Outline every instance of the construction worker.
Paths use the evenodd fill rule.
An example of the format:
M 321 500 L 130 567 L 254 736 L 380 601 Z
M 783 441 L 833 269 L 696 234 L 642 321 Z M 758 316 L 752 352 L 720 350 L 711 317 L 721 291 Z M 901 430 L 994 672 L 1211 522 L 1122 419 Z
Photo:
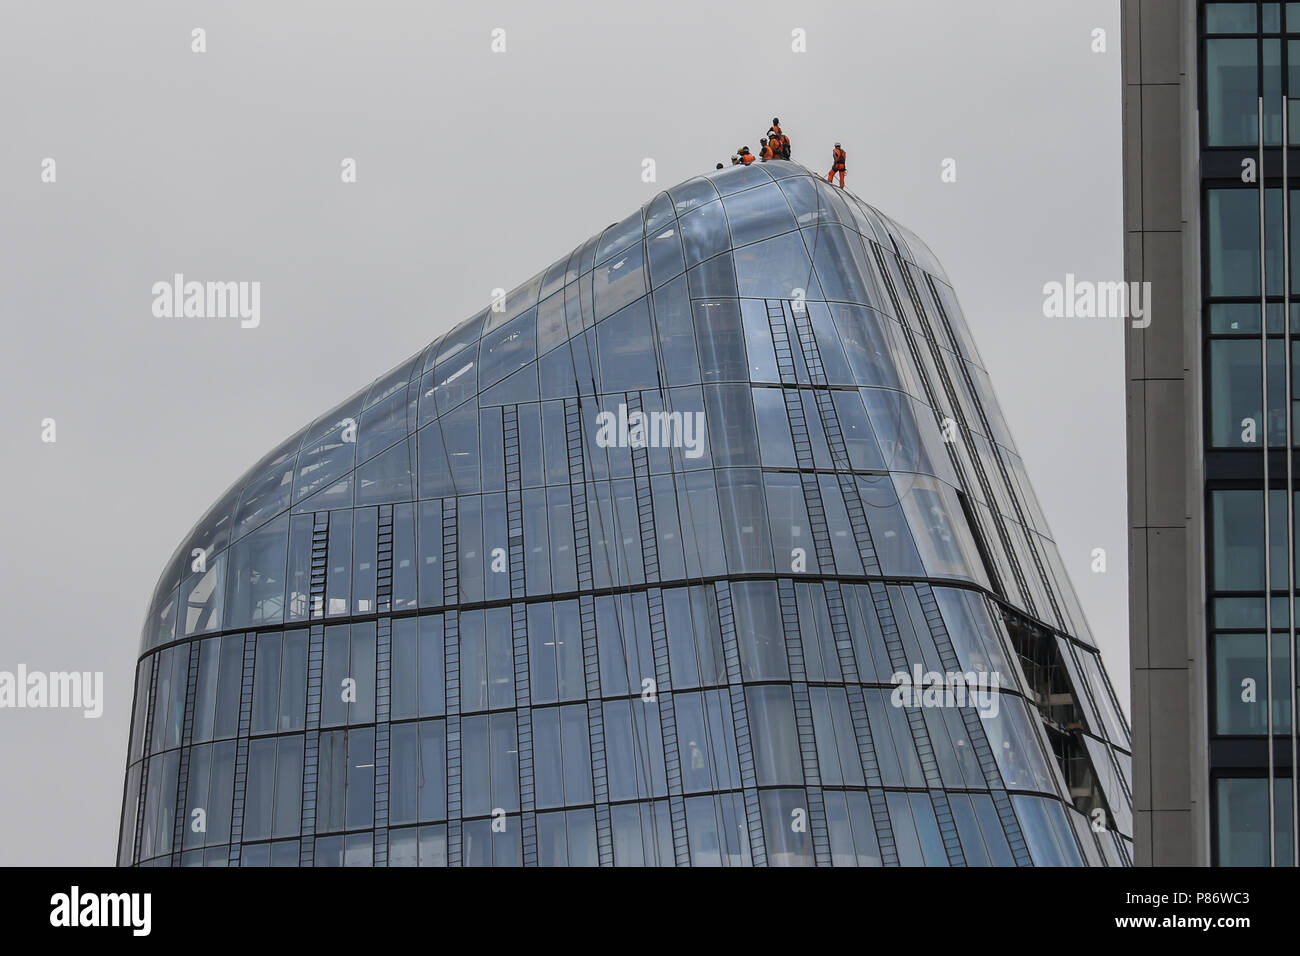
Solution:
M 768 143 L 772 150 L 774 158 L 790 160 L 790 139 L 782 131 L 778 117 L 774 117 L 771 126 L 768 131 Z
M 760 141 L 761 145 L 760 156 L 760 160 L 764 162 L 768 161 L 774 158 L 774 154 L 767 138 L 762 138 Z
M 839 185 L 843 189 L 846 169 L 846 151 L 842 149 L 840 142 L 835 142 L 833 152 L 833 163 L 827 178 L 829 182 L 833 182 L 835 174 L 837 171 L 839 175 Z
M 752 164 L 756 159 L 747 146 L 741 146 L 739 155 L 741 162 L 745 165 Z

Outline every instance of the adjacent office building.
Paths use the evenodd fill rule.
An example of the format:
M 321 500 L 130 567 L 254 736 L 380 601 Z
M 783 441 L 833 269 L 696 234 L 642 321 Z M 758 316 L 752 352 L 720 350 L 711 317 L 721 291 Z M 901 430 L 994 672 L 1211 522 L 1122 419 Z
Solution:
M 1125 279 L 1151 283 L 1151 325 L 1126 330 L 1132 588 L 1131 619 L 1137 864 L 1163 865 L 1293 865 L 1297 798 L 1292 785 L 1297 747 L 1293 717 L 1296 547 L 1292 408 L 1300 386 L 1295 377 L 1300 315 L 1295 306 L 1296 191 L 1300 137 L 1300 3 L 1140 1 L 1123 5 Z
M 183 540 L 158 581 L 140 646 L 119 845 L 121 865 L 1127 865 L 1132 859 L 1130 735 L 949 281 L 928 248 L 907 229 L 796 164 L 780 161 L 710 172 L 662 193 L 288 438 L 240 477 Z

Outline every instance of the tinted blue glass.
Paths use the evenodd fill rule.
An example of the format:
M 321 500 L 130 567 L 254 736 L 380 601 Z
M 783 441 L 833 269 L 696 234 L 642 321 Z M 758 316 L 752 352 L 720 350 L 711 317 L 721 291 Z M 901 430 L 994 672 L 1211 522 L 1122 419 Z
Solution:
M 909 230 L 794 164 L 775 162 L 699 176 L 658 196 L 283 441 L 232 484 L 171 555 L 149 602 L 137 675 L 118 860 L 121 864 L 398 866 L 555 865 L 774 865 L 915 863 L 989 865 L 1116 865 L 1132 861 L 1128 733 L 953 290 L 927 246 Z M 918 702 L 919 715 L 893 700 L 896 670 L 942 670 L 952 654 L 962 669 L 1003 675 L 996 716 Z M 1234 687 L 1260 658 L 1248 645 L 1263 622 L 1217 597 L 1223 633 L 1215 644 L 1220 685 Z M 1224 860 L 1258 858 L 1257 793 L 1220 795 L 1215 837 Z M 1011 652 L 1053 600 L 1065 626 L 1046 646 L 1066 655 L 1049 688 Z M 1215 500 L 1218 554 L 1247 554 L 1251 511 L 1225 490 Z M 1113 831 L 1093 836 L 1072 758 L 1083 753 L 1111 811 Z M 1262 565 L 1242 559 L 1214 568 L 1215 586 L 1249 593 Z M 1226 198 L 1219 209 L 1220 259 L 1231 261 L 1241 231 Z M 989 568 L 1006 589 L 1014 562 L 1026 573 L 991 616 Z M 1015 791 L 1014 815 L 994 805 L 988 787 Z M 940 428 L 950 414 L 964 443 L 946 447 Z M 206 833 L 183 825 L 198 806 L 207 811 Z M 1259 722 L 1254 711 L 1225 720 L 1235 731 Z M 1081 728 L 1055 719 L 1073 700 Z M 601 435 L 600 412 L 627 423 Z

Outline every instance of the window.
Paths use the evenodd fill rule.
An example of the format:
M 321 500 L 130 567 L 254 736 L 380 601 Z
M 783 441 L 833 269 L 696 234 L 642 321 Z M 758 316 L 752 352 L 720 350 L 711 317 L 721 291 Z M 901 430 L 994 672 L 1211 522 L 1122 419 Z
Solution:
M 746 699 L 758 786 L 800 785 L 804 783 L 799 741 L 795 727 L 793 698 L 789 686 L 764 685 L 746 688 Z
M 224 627 L 231 628 L 280 623 L 283 619 L 283 606 L 285 590 L 285 562 L 290 517 L 286 514 L 244 538 L 231 549 L 230 578 L 227 589 L 227 607 Z
M 712 587 L 664 589 L 663 598 L 665 622 L 669 651 L 672 686 L 677 690 L 726 683 L 727 679 L 715 595 Z
M 321 700 L 321 727 L 374 722 L 375 714 L 376 626 L 374 621 L 350 625 L 331 625 L 325 629 L 324 654 Z
M 741 301 L 742 314 L 748 357 L 750 365 L 749 377 L 752 382 L 776 383 L 780 381 L 773 343 L 767 303 L 762 300 L 746 298 Z M 784 322 L 783 317 L 778 317 L 778 321 Z
M 595 604 L 601 691 L 604 696 L 640 694 L 646 685 L 644 681 L 656 679 L 653 649 L 650 633 L 646 593 L 638 593 L 595 597 Z
M 731 298 L 694 302 L 694 324 L 699 353 L 699 365 L 703 382 L 740 382 L 748 380 L 748 369 L 744 341 L 744 328 L 737 302 Z
M 789 680 L 789 669 L 785 645 L 785 637 L 775 582 L 750 582 L 731 583 L 731 599 L 740 654 L 742 674 L 744 681 Z
M 589 808 L 564 812 L 539 813 L 536 819 L 539 866 L 580 866 L 593 867 L 598 865 L 597 844 L 594 811 Z
M 771 790 L 761 792 L 759 796 L 763 830 L 769 866 L 814 866 L 806 793 L 802 790 Z
M 1263 529 L 1263 493 L 1259 490 L 1231 489 L 1211 491 L 1211 518 L 1213 554 L 1213 587 L 1219 591 L 1264 590 Z M 1287 577 L 1286 546 L 1286 513 L 1284 491 L 1274 488 L 1269 495 L 1270 541 L 1271 555 L 1270 563 L 1271 583 L 1273 588 L 1285 588 Z
M 518 760 L 515 713 L 503 713 L 464 718 L 461 723 L 462 787 L 462 806 L 465 816 L 489 815 L 499 808 L 513 813 L 519 810 Z
M 865 780 L 845 689 L 836 687 L 827 688 L 813 687 L 809 689 L 817 747 L 818 763 L 822 783 L 827 786 L 865 786 Z
M 688 268 L 725 250 L 731 245 L 727 222 L 721 201 L 706 204 L 683 215 L 679 208 L 679 222 L 685 253 L 685 263 Z
M 1208 222 L 1208 252 L 1209 292 L 1211 296 L 1259 296 L 1260 263 L 1259 258 L 1259 209 L 1258 190 L 1251 188 L 1214 188 L 1207 190 Z M 1280 295 L 1283 290 L 1282 274 L 1281 189 L 1265 189 L 1265 214 L 1267 290 L 1269 295 Z M 1295 201 L 1296 190 L 1291 191 L 1292 247 L 1300 236 L 1294 217 L 1300 210 Z M 1292 288 L 1299 287 L 1297 265 L 1292 261 Z
M 374 792 L 374 728 L 365 728 L 345 731 L 324 732 L 319 737 L 319 776 L 317 788 L 316 833 L 373 826 Z
M 798 232 L 792 232 L 736 249 L 733 253 L 739 294 L 746 297 L 780 299 L 819 299 L 824 296 L 812 268 L 804 238 Z M 804 290 L 802 296 L 795 290 Z
M 214 744 L 197 746 L 191 749 L 185 816 L 183 847 L 188 848 L 227 844 L 230 839 L 236 745 L 234 741 L 224 741 Z M 196 826 L 201 819 L 202 827 L 196 831 Z
M 303 738 L 299 736 L 257 739 L 249 742 L 248 765 L 242 838 L 246 841 L 299 835 L 303 757 Z
M 1269 686 L 1265 663 L 1267 643 L 1264 633 L 1218 633 L 1213 634 L 1215 687 L 1215 733 L 1230 735 L 1263 735 L 1268 732 Z M 1273 663 L 1272 684 L 1272 725 L 1274 734 L 1290 734 L 1291 698 L 1289 693 L 1290 665 L 1283 613 L 1282 634 L 1274 633 L 1272 644 Z
M 764 473 L 764 478 L 772 539 L 773 554 L 776 570 L 817 573 L 819 569 L 815 544 L 809 524 L 806 501 L 800 476 L 795 474 Z
M 805 672 L 809 681 L 843 681 L 841 672 L 835 635 L 832 628 L 825 592 L 821 583 L 796 585 L 800 640 L 802 645 Z
M 484 335 L 480 347 L 478 389 L 484 390 L 534 360 L 536 356 L 535 338 L 536 326 L 536 311 L 531 309 L 523 315 L 498 329 Z
M 615 866 L 670 866 L 675 860 L 672 839 L 672 827 L 668 801 L 653 801 L 611 805 L 610 809 Z
M 534 704 L 551 703 L 567 700 L 585 699 L 585 681 L 581 626 L 578 603 L 574 600 L 552 604 L 534 604 L 528 606 L 527 625 L 529 640 L 530 685 L 531 699 Z
M 763 467 L 795 467 L 797 463 L 782 390 L 769 388 L 754 388 L 753 393 L 753 402 L 758 428 L 758 447 L 761 451 Z
M 242 635 L 228 635 L 223 637 L 207 639 L 200 644 L 199 667 L 194 708 L 193 742 L 234 737 L 237 733 L 243 660 L 244 639 Z M 138 728 L 132 735 L 133 742 L 142 735 L 144 706 L 148 685 L 147 679 L 143 682 L 143 690 L 137 689 L 138 708 L 136 717 Z M 140 673 L 147 678 L 146 668 Z
M 462 828 L 462 863 L 468 867 L 490 867 L 523 866 L 522 854 L 521 824 L 517 815 L 506 818 L 504 831 L 495 830 L 492 819 L 466 821 Z
M 515 704 L 513 643 L 510 608 L 493 608 L 485 611 L 463 612 L 459 618 L 461 649 L 461 711 L 468 712 L 511 707 Z
M 254 671 L 252 730 L 253 734 L 302 730 L 305 724 L 305 698 L 307 678 L 307 649 L 308 635 L 305 630 L 258 635 Z
M 1215 781 L 1215 831 L 1217 862 L 1218 866 L 1268 866 L 1270 861 L 1268 814 L 1268 778 L 1253 778 L 1221 778 Z M 1275 861 L 1278 866 L 1291 866 L 1292 832 L 1292 781 L 1288 778 L 1277 778 L 1273 781 L 1275 822 L 1273 840 Z
M 443 619 L 441 614 L 417 618 L 403 618 L 392 621 L 391 684 L 390 713 L 393 720 L 440 715 L 444 712 L 444 695 L 445 685 L 443 667 L 444 654 Z
M 175 748 L 180 744 L 183 725 L 189 654 L 189 646 L 179 646 L 166 649 L 159 656 L 153 711 L 153 736 L 149 753 Z
M 445 722 L 440 720 L 393 725 L 391 735 L 390 789 L 389 822 L 393 825 L 446 819 L 446 783 Z
M 1079 849 L 1065 815 L 1064 807 L 1059 801 L 1024 795 L 1013 795 L 1012 799 L 1030 855 L 1036 866 L 1078 866 L 1084 864 Z
M 657 705 L 634 698 L 604 702 L 605 747 L 608 772 L 609 799 L 613 801 L 667 796 L 663 743 Z
M 595 318 L 598 323 L 642 298 L 647 291 L 642 245 L 638 242 L 593 270 L 593 283 Z M 645 329 L 646 304 L 643 299 L 639 309 L 628 309 L 629 314 L 641 316 L 637 329 L 638 334 Z
M 825 790 L 823 794 L 833 866 L 881 866 L 881 861 L 876 834 L 866 792 Z
M 755 469 L 724 469 L 716 472 L 719 509 L 722 519 L 723 538 L 731 572 L 770 571 L 772 555 L 762 477 L 762 473 Z
M 593 796 L 587 709 L 585 703 L 561 707 L 536 708 L 532 711 L 533 757 L 535 772 L 536 806 L 542 809 L 586 804 L 592 802 Z
M 683 789 L 688 793 L 694 793 L 741 788 L 741 780 L 732 717 L 730 692 L 724 689 L 697 693 L 678 693 L 673 699 L 678 735 L 678 747 L 681 760 Z
M 697 867 L 752 866 L 747 821 L 742 795 L 736 792 L 686 798 L 686 806 L 691 864 Z
M 144 819 L 141 837 L 140 860 L 145 860 L 171 853 L 173 840 L 178 769 L 180 752 L 175 750 L 148 759 L 148 777 Z
M 1258 56 L 1256 39 L 1206 39 L 1205 53 L 1206 73 L 1205 81 L 1207 146 L 1249 146 L 1258 144 Z M 1240 4 L 1208 4 L 1207 9 L 1207 28 L 1215 25 L 1215 18 L 1221 23 L 1227 18 L 1209 15 L 1209 7 L 1244 7 Z M 1254 20 L 1254 6 L 1249 5 L 1250 19 Z M 1209 32 L 1240 32 L 1234 30 Z

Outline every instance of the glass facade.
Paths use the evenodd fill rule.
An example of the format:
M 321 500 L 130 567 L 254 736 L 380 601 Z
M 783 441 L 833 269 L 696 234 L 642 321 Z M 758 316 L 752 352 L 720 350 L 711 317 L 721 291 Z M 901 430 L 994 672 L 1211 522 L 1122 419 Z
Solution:
M 951 286 L 931 251 L 908 229 L 796 164 L 778 161 L 711 172 L 662 193 L 287 439 L 240 478 L 182 541 L 156 586 L 139 657 L 119 849 L 120 865 L 477 866 L 527 865 L 1125 865 L 1131 861 L 1131 743 L 1125 722 Z M 968 677 L 969 699 L 946 675 Z M 1254 653 L 1248 639 L 1224 654 Z
M 1296 565 L 1295 501 L 1288 510 L 1287 485 L 1294 472 L 1287 450 L 1287 416 L 1292 416 L 1292 444 L 1300 437 L 1300 339 L 1300 313 L 1294 297 L 1300 278 L 1295 251 L 1300 240 L 1300 190 L 1294 158 L 1284 179 L 1281 143 L 1300 144 L 1300 2 L 1201 2 L 1200 7 L 1200 165 L 1202 276 L 1201 300 L 1205 414 L 1203 434 L 1207 615 L 1209 793 L 1211 862 L 1221 865 L 1293 865 L 1295 807 L 1292 789 L 1294 668 L 1287 602 L 1295 597 L 1294 569 Z M 1262 164 L 1253 176 L 1243 174 L 1243 163 L 1259 164 L 1263 123 Z M 1269 826 L 1271 778 L 1274 826 Z M 1270 761 L 1269 724 L 1276 744 Z M 1264 457 L 1268 453 L 1267 508 Z

